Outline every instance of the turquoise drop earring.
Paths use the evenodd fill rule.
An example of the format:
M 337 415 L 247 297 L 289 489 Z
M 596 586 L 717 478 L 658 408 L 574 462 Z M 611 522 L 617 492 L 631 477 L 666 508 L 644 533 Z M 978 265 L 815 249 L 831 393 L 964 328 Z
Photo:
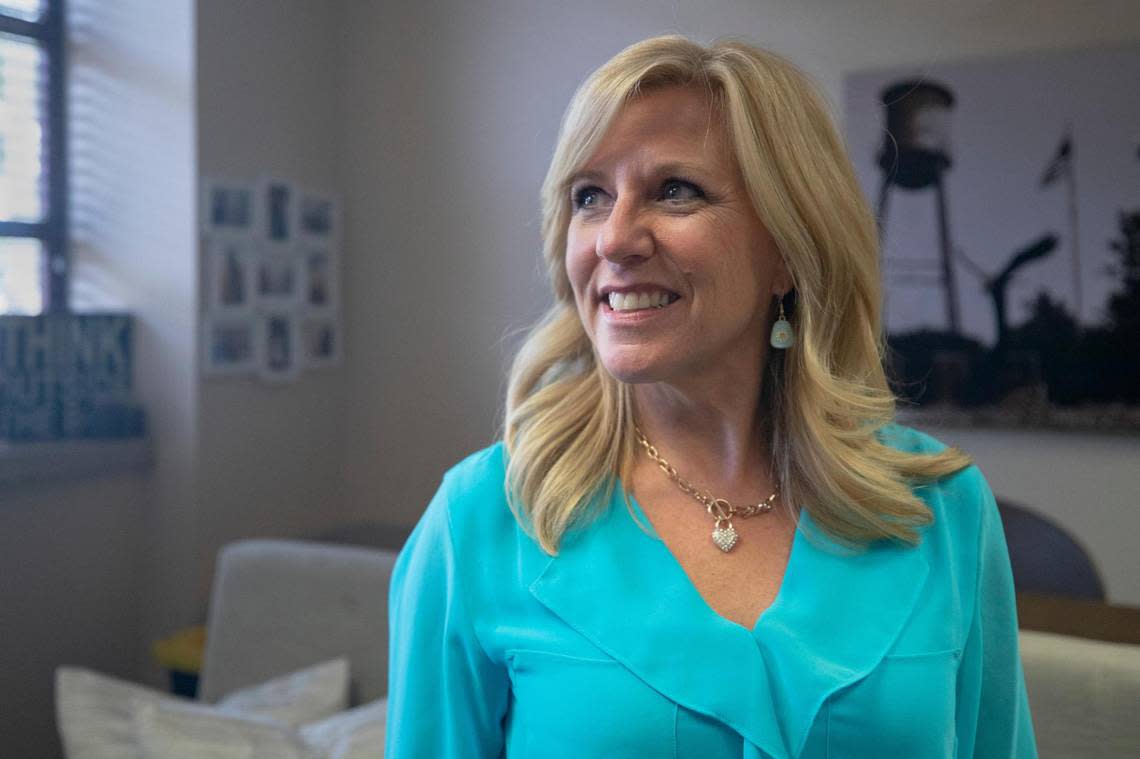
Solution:
M 791 325 L 786 318 L 783 305 L 783 296 L 780 296 L 778 318 L 772 327 L 770 337 L 770 343 L 772 347 L 779 349 L 786 349 L 794 345 L 795 339 L 794 331 Z

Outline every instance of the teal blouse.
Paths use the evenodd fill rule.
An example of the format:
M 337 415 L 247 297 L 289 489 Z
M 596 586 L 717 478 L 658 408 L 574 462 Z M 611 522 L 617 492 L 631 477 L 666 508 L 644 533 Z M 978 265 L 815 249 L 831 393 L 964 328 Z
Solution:
M 974 467 L 916 491 L 936 517 L 915 548 L 881 542 L 856 552 L 830 541 L 803 510 L 778 597 L 750 630 L 719 615 L 707 605 L 634 500 L 632 516 L 618 485 L 597 521 L 566 535 L 558 557 L 549 557 L 520 529 L 506 503 L 504 448 L 497 444 L 464 460 L 449 472 L 396 561 L 391 583 L 389 696 L 386 757 L 570 757 L 829 758 L 842 757 L 1035 757 L 1036 751 L 1019 655 L 1014 597 L 1008 554 L 994 499 L 981 473 Z M 893 425 L 883 433 L 889 444 L 911 451 L 938 451 L 940 443 L 915 431 Z

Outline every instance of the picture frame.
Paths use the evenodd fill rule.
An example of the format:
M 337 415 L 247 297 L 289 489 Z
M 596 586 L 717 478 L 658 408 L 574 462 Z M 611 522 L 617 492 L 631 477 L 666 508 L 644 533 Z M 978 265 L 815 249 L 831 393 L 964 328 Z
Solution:
M 213 238 L 232 236 L 248 237 L 254 234 L 256 219 L 257 192 L 253 183 L 232 179 L 215 177 L 202 179 L 201 185 L 200 206 L 200 227 L 203 234 Z
M 1041 52 L 846 72 L 844 129 L 855 173 L 873 208 L 881 241 L 880 261 L 884 286 L 883 320 L 896 392 L 905 403 L 908 422 L 1137 433 L 1140 407 L 1138 333 L 1132 314 L 1140 307 L 1139 264 L 1133 252 L 1140 237 L 1140 199 L 1136 194 L 1137 122 L 1140 118 L 1140 101 L 1120 97 L 1140 75 L 1140 43 L 1082 50 Z
M 299 304 L 302 284 L 301 278 L 302 274 L 297 256 L 291 252 L 279 254 L 265 251 L 263 248 L 256 257 L 256 303 L 258 307 L 277 308 L 293 307 Z
M 301 273 L 299 297 L 304 308 L 311 312 L 331 312 L 339 309 L 339 257 L 327 246 L 321 243 L 306 243 L 301 246 L 299 267 Z
M 281 383 L 295 381 L 300 371 L 302 358 L 300 324 L 297 314 L 293 309 L 269 308 L 259 312 L 256 322 L 257 369 L 259 378 L 268 382 Z
M 297 189 L 294 183 L 284 179 L 272 177 L 261 177 L 255 182 L 256 192 L 254 219 L 254 234 L 269 252 L 286 253 L 298 239 L 297 228 Z
M 339 366 L 342 361 L 343 332 L 340 321 L 334 314 L 324 315 L 312 314 L 301 318 L 302 366 L 307 369 L 318 369 Z
M 299 240 L 315 243 L 321 243 L 331 246 L 339 242 L 341 231 L 341 204 L 338 196 L 325 191 L 306 188 L 300 191 L 297 201 L 296 217 Z
M 341 202 L 336 194 L 303 186 L 284 178 L 264 175 L 244 181 L 216 177 L 203 179 L 201 187 L 201 269 L 206 280 L 200 344 L 203 373 L 209 376 L 253 375 L 270 382 L 293 382 L 303 369 L 332 367 L 342 363 L 343 328 L 340 318 L 340 270 L 339 241 L 342 231 Z
M 257 261 L 255 248 L 245 239 L 224 237 L 206 240 L 207 305 L 210 312 L 235 315 L 247 314 L 253 311 L 257 298 L 256 281 Z
M 218 314 L 206 314 L 203 324 L 201 339 L 201 359 L 202 373 L 206 376 L 232 376 L 252 373 L 258 365 L 258 354 L 256 340 L 254 319 L 246 315 Z

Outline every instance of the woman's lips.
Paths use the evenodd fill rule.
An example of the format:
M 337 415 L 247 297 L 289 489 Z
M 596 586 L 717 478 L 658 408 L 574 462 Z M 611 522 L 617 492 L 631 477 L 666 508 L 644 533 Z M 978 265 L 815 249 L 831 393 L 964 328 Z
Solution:
M 599 308 L 605 321 L 612 324 L 634 324 L 666 317 L 674 310 L 677 303 L 681 299 L 677 298 L 667 304 L 654 307 L 642 308 L 621 311 L 613 309 L 609 304 L 608 300 L 604 299 L 599 303 Z

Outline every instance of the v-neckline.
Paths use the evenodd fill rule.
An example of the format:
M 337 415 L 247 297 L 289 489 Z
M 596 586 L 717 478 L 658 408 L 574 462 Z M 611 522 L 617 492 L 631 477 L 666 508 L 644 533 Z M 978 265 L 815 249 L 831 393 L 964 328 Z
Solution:
M 671 560 L 675 572 L 688 586 L 692 593 L 709 613 L 722 622 L 755 636 L 759 635 L 769 614 L 786 603 L 785 592 L 788 586 L 788 577 L 794 569 L 797 554 L 802 553 L 800 545 L 803 539 L 804 521 L 810 519 L 806 510 L 799 510 L 791 547 L 777 592 L 768 606 L 761 611 L 752 627 L 748 628 L 716 611 L 700 592 L 684 567 L 659 533 L 632 492 L 624 489 L 622 482 L 618 478 L 615 489 L 615 497 L 620 500 L 623 494 L 637 513 L 639 520 L 652 531 L 650 538 L 661 542 Z
M 806 511 L 802 511 L 779 592 L 751 630 L 720 615 L 706 603 L 636 501 L 617 485 L 595 522 L 568 534 L 558 554 L 548 559 L 527 586 L 533 597 L 566 624 L 657 691 L 682 706 L 730 725 L 747 740 L 777 759 L 789 759 L 800 752 L 812 723 L 828 695 L 866 676 L 886 654 L 918 600 L 930 569 L 923 552 L 910 547 L 872 546 L 853 554 L 828 540 Z M 630 497 L 631 508 L 625 508 L 623 494 Z

